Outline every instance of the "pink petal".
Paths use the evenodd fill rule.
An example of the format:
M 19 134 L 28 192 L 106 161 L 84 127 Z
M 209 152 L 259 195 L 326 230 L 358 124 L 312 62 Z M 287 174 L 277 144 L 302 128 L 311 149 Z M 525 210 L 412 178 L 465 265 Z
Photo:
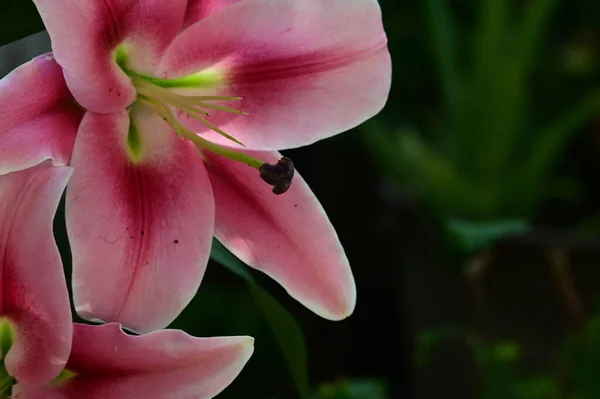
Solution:
M 291 188 L 285 194 L 278 196 L 273 194 L 270 187 L 261 180 L 256 171 L 244 165 L 211 155 L 207 164 L 215 197 L 216 209 L 216 237 L 245 263 L 265 273 L 280 283 L 291 296 L 322 317 L 333 320 L 343 319 L 352 313 L 356 300 L 356 290 L 349 264 L 338 238 L 323 209 L 301 176 L 295 175 Z M 252 155 L 274 164 L 282 156 L 277 153 L 253 153 Z
M 219 95 L 243 96 L 244 100 L 232 105 L 249 113 L 249 116 L 215 112 L 210 121 L 243 142 L 250 150 L 270 150 L 296 147 L 309 144 L 352 128 L 379 112 L 386 102 L 391 82 L 391 62 L 382 25 L 380 8 L 375 0 L 246 0 L 228 7 L 200 21 L 183 32 L 165 53 L 161 69 L 162 77 L 176 78 L 210 68 L 222 71 L 230 83 L 220 90 Z M 216 142 L 231 145 L 229 141 L 184 115 L 187 124 Z
M 106 0 L 100 1 L 34 0 L 39 12 L 50 35 L 54 54 L 58 62 L 63 68 L 68 86 L 79 103 L 87 109 L 98 112 L 114 112 L 123 109 L 135 100 L 137 94 L 128 77 L 116 63 L 116 50 L 119 45 L 124 44 L 127 50 L 127 59 L 124 66 L 140 73 L 151 73 L 162 53 L 179 31 L 182 26 L 187 0 Z
M 0 250 L 2 254 L 0 265 L 0 314 L 11 321 L 15 330 L 15 340 L 5 359 L 7 371 L 21 383 L 34 385 L 47 383 L 58 375 L 66 363 L 70 351 L 72 327 L 69 299 L 60 256 L 53 238 L 52 225 L 57 206 L 72 171 L 67 167 L 52 167 L 49 161 L 28 169 L 0 176 Z
M 242 1 L 243 0 L 188 0 L 188 3 L 186 11 L 184 26 L 187 27 L 210 15 L 219 11 L 232 4 Z
M 0 81 L 0 148 L 0 175 L 27 168 L 51 158 L 55 165 L 66 165 L 70 157 L 78 125 L 83 113 L 71 96 L 65 84 L 61 69 L 49 54 L 38 57 L 14 70 Z
M 214 204 L 209 180 L 201 158 L 190 142 L 179 139 L 161 119 L 135 106 L 133 122 L 139 133 L 144 153 L 137 163 L 131 160 L 126 150 L 127 135 L 130 126 L 128 114 L 124 112 L 107 115 L 88 113 L 84 118 L 78 134 L 72 161 L 75 170 L 67 194 L 66 219 L 73 255 L 73 288 L 75 305 L 78 313 L 86 319 L 121 323 L 131 330 L 145 332 L 161 328 L 169 324 L 181 311 L 196 293 L 204 273 L 210 250 L 214 224 Z
M 212 398 L 228 386 L 241 371 L 253 353 L 253 339 L 249 337 L 196 338 L 178 330 L 164 330 L 141 336 L 126 335 L 116 323 L 98 326 L 75 324 L 72 355 L 67 367 L 78 375 L 53 389 L 63 395 L 55 398 L 82 399 L 126 399 L 130 398 L 159 399 L 169 398 L 188 399 Z M 43 398 L 30 393 L 17 398 Z
M 17 384 L 12 386 L 12 399 L 69 399 L 68 396 L 48 386 L 39 387 Z

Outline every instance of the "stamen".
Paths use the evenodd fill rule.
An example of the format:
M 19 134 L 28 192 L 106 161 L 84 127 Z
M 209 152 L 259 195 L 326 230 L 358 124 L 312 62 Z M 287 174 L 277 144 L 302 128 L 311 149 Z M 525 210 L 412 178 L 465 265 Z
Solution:
M 278 195 L 283 194 L 290 188 L 294 174 L 294 166 L 291 159 L 284 157 L 279 160 L 275 166 L 246 154 L 215 144 L 199 136 L 184 126 L 173 113 L 171 107 L 175 107 L 202 123 L 208 128 L 216 132 L 242 146 L 242 143 L 202 117 L 210 115 L 196 107 L 200 107 L 247 116 L 245 112 L 231 108 L 209 103 L 206 101 L 233 101 L 242 99 L 242 97 L 208 96 L 183 96 L 153 84 L 140 77 L 132 76 L 132 79 L 138 93 L 139 101 L 151 108 L 154 112 L 170 125 L 179 137 L 190 140 L 196 147 L 202 156 L 205 150 L 232 160 L 243 163 L 259 170 L 262 180 L 273 186 L 272 192 Z
M 170 103 L 178 108 L 182 109 L 186 109 L 193 110 L 208 116 L 209 114 L 200 110 L 190 107 L 186 102 L 184 97 L 176 95 L 165 90 L 167 94 L 157 90 L 155 90 L 151 87 L 138 87 L 138 93 L 144 95 L 148 96 L 152 98 L 164 98 Z
M 220 111 L 232 113 L 240 115 L 250 115 L 246 112 L 230 108 L 216 105 L 203 102 L 196 104 L 201 107 L 218 110 Z
M 204 101 L 215 101 L 219 100 L 226 101 L 233 101 L 242 100 L 243 98 L 244 97 L 226 96 L 187 96 L 186 98 L 193 100 Z
M 275 165 L 265 163 L 260 168 L 260 177 L 267 183 L 274 186 L 272 192 L 277 195 L 283 194 L 290 188 L 294 174 L 294 165 L 291 159 L 283 156 Z
M 238 97 L 201 96 L 192 96 L 188 97 L 177 94 L 148 82 L 142 78 L 132 77 L 133 81 L 138 93 L 148 98 L 163 98 L 170 104 L 176 107 L 190 116 L 203 124 L 208 128 L 216 132 L 239 145 L 246 147 L 243 143 L 238 140 L 199 115 L 209 116 L 208 112 L 202 111 L 194 106 L 198 106 L 241 115 L 248 115 L 245 112 L 231 108 L 221 106 L 212 104 L 206 103 L 207 99 L 220 99 L 229 98 L 237 100 L 242 98 Z
M 178 127 L 178 122 L 172 113 L 168 106 L 158 100 L 153 100 L 148 98 L 144 96 L 141 96 L 140 99 L 143 103 L 149 106 L 171 126 L 179 136 L 183 139 L 185 138 L 181 132 Z
M 186 112 L 188 115 L 197 120 L 203 124 L 210 129 L 215 131 L 225 137 L 239 145 L 243 147 L 245 147 L 245 145 L 241 142 L 232 136 L 231 136 L 207 120 L 195 114 L 194 110 L 189 110 L 192 112 Z
M 187 139 L 193 142 L 200 151 L 204 149 L 227 158 L 244 163 L 258 170 L 266 163 L 246 154 L 225 148 L 204 139 L 188 129 L 177 120 L 168 106 L 159 100 L 142 98 L 142 101 L 152 107 L 159 116 L 163 117 L 167 122 L 176 132 L 181 137 Z

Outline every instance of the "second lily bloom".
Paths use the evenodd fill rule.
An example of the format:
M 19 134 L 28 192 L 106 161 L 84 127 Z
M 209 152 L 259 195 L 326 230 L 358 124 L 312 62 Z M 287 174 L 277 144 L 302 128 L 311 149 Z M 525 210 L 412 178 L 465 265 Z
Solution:
M 185 398 L 212 398 L 228 386 L 240 372 L 253 352 L 253 339 L 248 337 L 194 338 L 181 331 L 164 330 L 141 336 L 127 335 L 115 324 L 92 326 L 72 323 L 70 305 L 61 260 L 52 235 L 53 217 L 66 184 L 71 174 L 71 167 L 53 166 L 47 161 L 20 171 L 0 175 L 0 248 L 3 254 L 0 260 L 0 347 L 0 396 L 23 399 L 60 399 Z

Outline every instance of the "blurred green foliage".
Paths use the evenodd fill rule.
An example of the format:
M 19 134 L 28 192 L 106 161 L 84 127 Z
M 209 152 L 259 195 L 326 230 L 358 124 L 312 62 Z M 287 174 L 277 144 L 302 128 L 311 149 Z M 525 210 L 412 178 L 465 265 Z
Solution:
M 283 307 L 265 290 L 255 282 L 244 264 L 223 246 L 218 240 L 214 239 L 211 254 L 212 258 L 246 280 L 252 297 L 261 310 L 281 349 L 291 373 L 300 399 L 308 399 L 310 395 L 307 367 L 307 360 L 306 347 L 300 326 L 291 314 Z
M 427 330 L 420 332 L 417 342 L 417 362 L 420 367 L 426 366 L 430 357 L 435 349 L 451 340 L 463 340 L 467 342 L 473 356 L 474 362 L 481 375 L 478 389 L 479 393 L 478 397 L 482 399 L 556 399 L 565 398 L 552 375 L 545 375 L 531 376 L 525 375 L 519 370 L 518 363 L 521 357 L 522 348 L 514 342 L 506 341 L 486 343 L 477 334 L 466 329 L 457 327 L 442 327 L 435 329 Z
M 417 338 L 416 346 L 417 350 L 415 359 L 419 367 L 426 367 L 434 351 L 453 340 L 463 340 L 467 343 L 480 374 L 479 398 L 484 399 L 595 399 L 600 397 L 600 311 L 590 316 L 582 329 L 573 331 L 566 337 L 564 344 L 557 352 L 555 364 L 550 364 L 544 374 L 533 376 L 524 375 L 519 366 L 523 349 L 517 343 L 509 341 L 499 342 L 486 342 L 474 332 L 465 328 L 449 326 L 421 331 Z
M 475 19 L 469 29 L 457 21 L 448 0 L 427 0 L 422 2 L 428 25 L 430 55 L 433 60 L 440 87 L 439 104 L 433 108 L 434 118 L 423 128 L 390 128 L 379 119 L 366 126 L 365 142 L 384 172 L 419 195 L 431 205 L 448 229 L 468 251 L 488 246 L 496 239 L 515 232 L 509 226 L 515 223 L 525 227 L 539 203 L 552 189 L 553 185 L 560 183 L 559 192 L 570 196 L 575 190 L 570 182 L 558 181 L 551 176 L 564 148 L 582 124 L 600 111 L 600 87 L 591 87 L 580 95 L 579 100 L 556 115 L 536 114 L 538 99 L 532 89 L 536 60 L 544 43 L 558 0 L 538 0 L 518 3 L 504 0 L 482 0 L 473 3 Z M 456 225 L 478 225 L 480 242 L 474 244 L 472 235 L 467 230 L 457 231 Z
M 578 182 L 558 175 L 566 150 L 585 125 L 600 114 L 600 83 L 597 61 L 599 2 L 544 0 L 527 1 L 485 0 L 466 2 L 447 0 L 425 0 L 421 2 L 401 2 L 407 15 L 420 15 L 424 18 L 411 21 L 409 16 L 396 16 L 393 28 L 388 30 L 391 45 L 397 49 L 391 111 L 364 126 L 363 139 L 379 169 L 418 200 L 423 200 L 441 223 L 441 230 L 452 243 L 452 249 L 470 257 L 477 256 L 505 236 L 527 233 L 534 224 L 541 203 L 551 197 L 569 201 L 578 200 L 581 193 Z M 478 372 L 472 379 L 478 384 L 478 399 L 583 399 L 600 398 L 600 319 L 595 315 L 590 317 L 584 329 L 572 332 L 558 353 L 556 363 L 533 375 L 523 372 L 521 355 L 529 350 L 512 341 L 499 341 L 466 328 L 449 326 L 421 331 L 416 335 L 414 359 L 417 366 L 426 367 L 435 349 L 457 340 L 466 343 Z M 584 224 L 587 230 L 599 231 L 597 218 Z M 437 80 L 430 83 L 428 74 Z M 570 37 L 564 34 L 568 25 Z
M 472 222 L 463 220 L 449 219 L 446 225 L 448 235 L 453 242 L 455 247 L 459 248 L 463 253 L 475 253 L 483 250 L 489 247 L 491 243 L 505 236 L 527 232 L 530 226 L 527 221 L 519 219 L 492 220 L 481 222 L 476 221 Z

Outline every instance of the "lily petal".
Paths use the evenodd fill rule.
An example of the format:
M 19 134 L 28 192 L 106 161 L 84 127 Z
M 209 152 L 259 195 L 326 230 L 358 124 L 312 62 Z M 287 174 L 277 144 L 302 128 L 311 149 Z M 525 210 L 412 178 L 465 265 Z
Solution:
M 15 332 L 14 342 L 5 359 L 6 370 L 21 383 L 36 385 L 47 383 L 57 376 L 65 365 L 70 352 L 72 331 L 71 313 L 67 289 L 60 256 L 53 238 L 52 223 L 62 193 L 71 174 L 71 169 L 67 167 L 53 167 L 48 161 L 31 168 L 0 176 L 0 250 L 2 254 L 0 261 L 0 314 L 11 322 Z
M 250 150 L 276 150 L 306 145 L 352 128 L 379 112 L 386 102 L 391 82 L 391 63 L 385 33 L 382 26 L 380 9 L 376 0 L 246 0 L 230 6 L 201 20 L 178 36 L 165 54 L 157 74 L 171 79 L 206 71 L 224 80 L 222 88 L 211 88 L 210 94 L 245 97 L 235 107 L 251 114 L 240 115 L 218 112 L 211 117 L 211 122 L 243 142 Z M 212 141 L 231 146 L 229 141 L 186 115 L 182 115 L 182 121 Z
M 188 0 L 188 3 L 186 11 L 184 26 L 186 28 L 204 18 L 223 9 L 228 6 L 243 0 Z
M 112 0 L 96 1 L 48 0 L 34 0 L 51 38 L 53 51 L 57 61 L 63 69 L 68 86 L 79 103 L 87 109 L 97 112 L 113 112 L 121 110 L 132 103 L 137 96 L 130 79 L 118 65 L 134 70 L 140 73 L 150 73 L 164 50 L 181 29 L 186 8 L 187 0 Z
M 352 313 L 356 302 L 356 287 L 346 256 L 337 236 L 323 209 L 301 176 L 296 174 L 290 189 L 279 197 L 271 193 L 271 188 L 260 179 L 256 171 L 244 165 L 212 155 L 207 163 L 216 203 L 216 238 L 245 263 L 267 274 L 281 284 L 291 296 L 322 317 L 333 320 L 343 319 Z M 275 163 L 282 156 L 276 152 L 266 153 L 249 153 L 270 163 Z
M 55 396 L 51 397 L 70 399 L 131 399 L 136 398 L 158 399 L 169 398 L 194 399 L 207 399 L 215 396 L 228 386 L 241 371 L 253 353 L 253 337 L 242 337 L 195 338 L 179 330 L 164 330 L 141 336 L 133 336 L 125 334 L 116 323 L 97 326 L 75 324 L 72 355 L 66 368 L 76 373 L 74 377 L 46 392 L 54 391 Z M 31 393 L 16 397 L 29 399 L 47 397 Z
M 179 314 L 196 293 L 204 273 L 209 256 L 214 225 L 214 202 L 209 180 L 201 158 L 191 143 L 182 140 L 158 117 L 137 105 L 133 108 L 131 121 L 126 111 L 109 115 L 86 113 L 78 134 L 72 161 L 75 170 L 67 192 L 66 219 L 73 255 L 73 294 L 77 313 L 87 319 L 121 323 L 129 329 L 140 332 L 146 332 L 165 327 Z
M 0 175 L 28 168 L 48 159 L 52 159 L 55 165 L 66 165 L 69 161 L 78 125 L 83 114 L 71 96 L 65 83 L 61 69 L 49 53 L 36 58 L 20 66 L 0 81 L 0 160 Z

